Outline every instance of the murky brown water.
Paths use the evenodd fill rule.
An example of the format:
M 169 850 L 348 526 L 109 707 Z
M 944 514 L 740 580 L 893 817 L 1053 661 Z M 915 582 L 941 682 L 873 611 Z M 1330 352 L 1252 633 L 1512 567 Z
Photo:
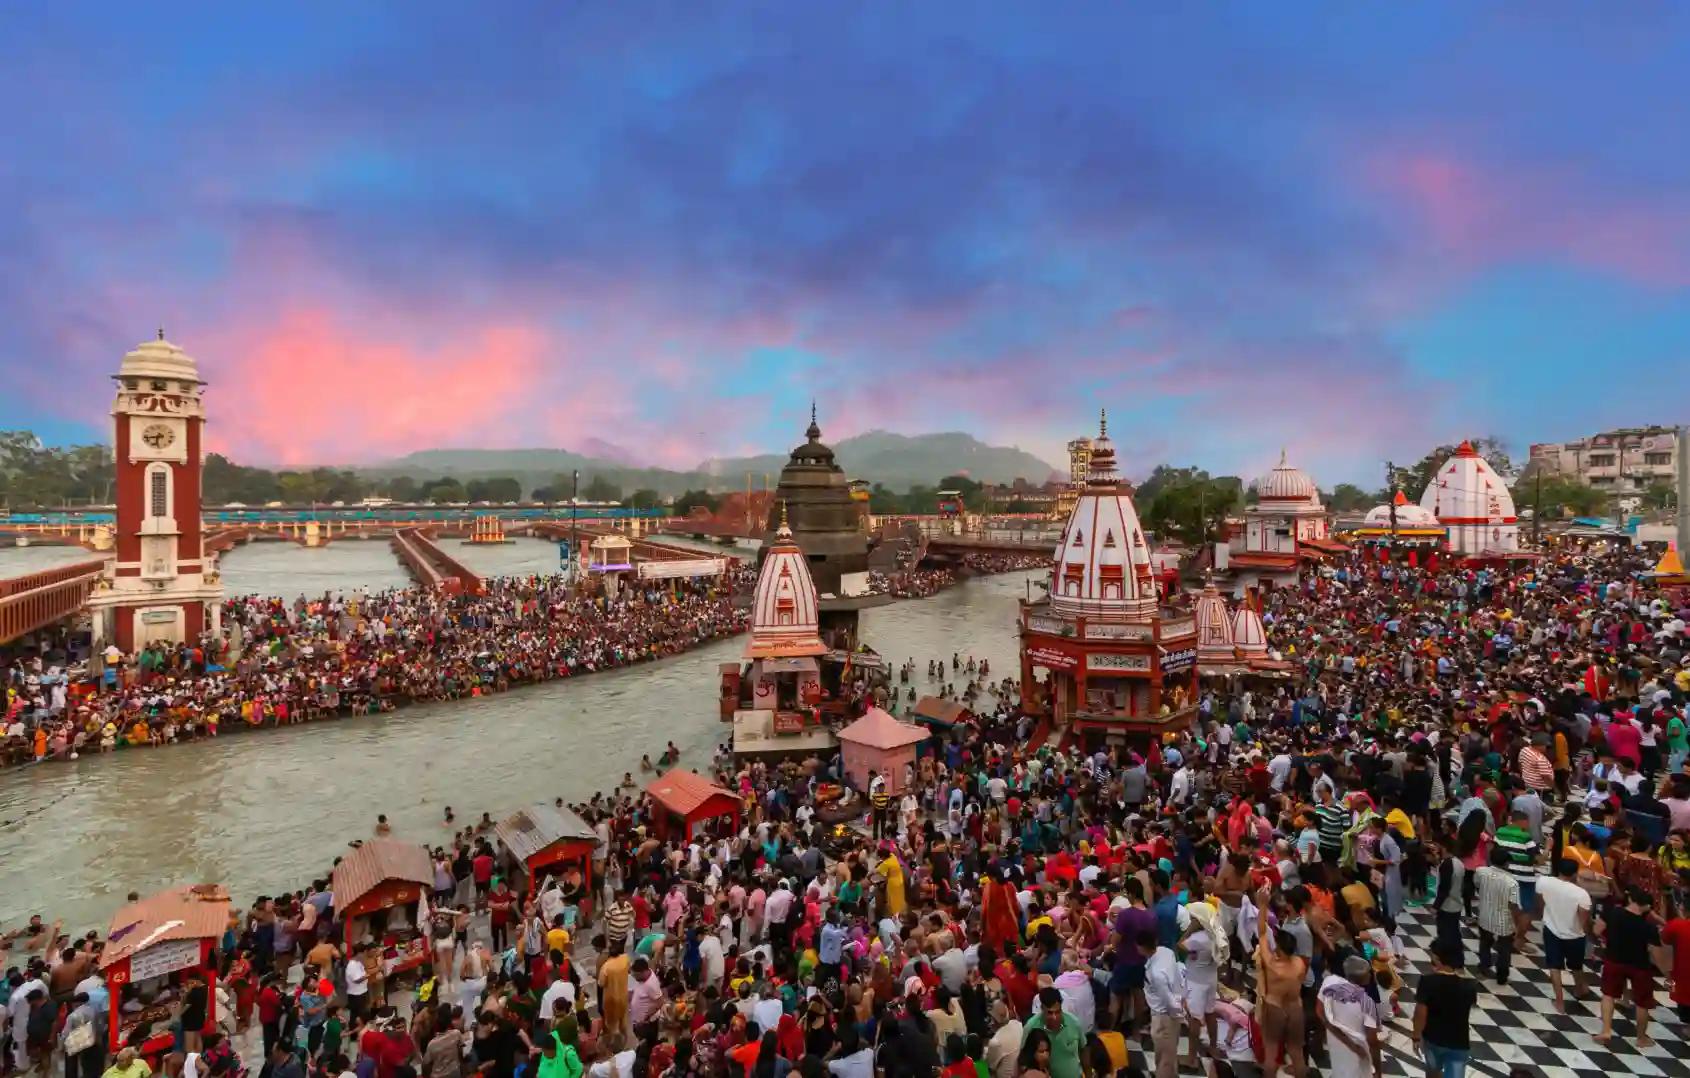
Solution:
M 326 870 L 347 839 L 368 834 L 378 813 L 386 813 L 401 834 L 433 842 L 449 833 L 439 821 L 448 803 L 463 821 L 486 811 L 498 816 L 531 801 L 561 796 L 581 800 L 674 739 L 689 766 L 704 767 L 725 729 L 716 719 L 716 664 L 738 658 L 744 641 L 729 639 L 659 663 L 467 701 L 419 706 L 388 715 L 235 735 L 214 741 L 43 765 L 0 774 L 0 828 L 0 923 L 11 925 L 33 911 L 78 927 L 100 927 L 128 892 L 199 880 L 223 881 L 238 898 L 300 885 Z M 862 636 L 893 664 L 959 653 L 990 659 L 997 677 L 1015 673 L 1014 609 L 1026 576 L 1015 574 L 970 583 L 932 598 L 865 611 Z M 267 542 L 237 549 L 225 561 L 230 589 L 288 595 L 404 583 L 385 543 L 336 543 L 318 550 Z M 509 558 L 512 566 L 555 553 L 519 545 L 475 549 L 465 558 Z

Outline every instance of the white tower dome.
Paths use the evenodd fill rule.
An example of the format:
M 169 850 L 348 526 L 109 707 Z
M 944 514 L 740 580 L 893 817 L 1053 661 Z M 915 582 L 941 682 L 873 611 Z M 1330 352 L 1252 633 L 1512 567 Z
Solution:
M 1085 488 L 1080 492 L 1055 551 L 1050 591 L 1053 612 L 1099 620 L 1148 621 L 1156 611 L 1157 595 L 1149 549 L 1129 491 L 1116 474 L 1115 452 L 1107 434 L 1106 415 L 1100 416 L 1100 435 L 1093 443 Z
M 1233 622 L 1233 639 L 1238 652 L 1246 658 L 1265 658 L 1268 653 L 1268 646 L 1263 623 L 1259 615 L 1248 602 L 1241 602 L 1235 614 Z
M 1432 513 L 1447 530 L 1449 550 L 1468 556 L 1516 552 L 1519 548 L 1517 515 L 1512 497 L 1503 480 L 1469 442 L 1463 441 L 1452 456 L 1441 465 L 1421 497 L 1420 507 Z
M 1293 505 L 1299 508 L 1321 509 L 1318 489 L 1312 478 L 1304 471 L 1288 464 L 1283 449 L 1279 464 L 1266 475 L 1257 481 L 1256 488 L 1259 501 L 1264 504 Z
M 1236 659 L 1233 624 L 1225 601 L 1211 579 L 1194 604 L 1194 617 L 1197 634 L 1197 656 L 1199 662 L 1229 662 Z
M 803 553 L 788 526 L 783 504 L 780 524 L 759 572 L 752 609 L 751 637 L 745 653 L 748 658 L 802 657 L 823 655 L 828 650 L 819 638 L 819 606 L 817 592 Z
M 1409 501 L 1399 490 L 1394 497 L 1396 527 L 1418 529 L 1441 527 L 1436 516 L 1430 511 Z M 1364 526 L 1370 528 L 1391 528 L 1391 502 L 1374 507 L 1364 517 Z

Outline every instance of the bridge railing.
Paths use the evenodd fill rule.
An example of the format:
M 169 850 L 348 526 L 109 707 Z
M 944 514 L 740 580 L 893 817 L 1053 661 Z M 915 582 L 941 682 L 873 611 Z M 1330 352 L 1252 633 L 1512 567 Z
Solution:
M 5 643 L 74 614 L 83 607 L 107 564 L 104 559 L 89 559 L 6 579 L 0 581 L 0 643 Z

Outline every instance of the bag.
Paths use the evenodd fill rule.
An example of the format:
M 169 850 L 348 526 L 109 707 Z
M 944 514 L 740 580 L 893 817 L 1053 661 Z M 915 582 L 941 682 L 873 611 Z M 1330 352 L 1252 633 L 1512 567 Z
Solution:
M 1576 881 L 1593 900 L 1604 900 L 1610 897 L 1612 888 L 1611 881 L 1607 876 L 1579 871 Z
M 93 1047 L 96 1041 L 95 1023 L 91 1022 L 86 1022 L 72 1028 L 66 1035 L 64 1041 L 64 1051 L 67 1056 L 77 1055 Z

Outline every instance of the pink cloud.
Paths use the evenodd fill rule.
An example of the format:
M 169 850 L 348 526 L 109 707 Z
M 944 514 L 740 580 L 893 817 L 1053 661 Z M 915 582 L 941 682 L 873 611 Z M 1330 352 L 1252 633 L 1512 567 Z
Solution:
M 1675 288 L 1690 284 L 1690 210 L 1684 203 L 1601 189 L 1589 173 L 1566 166 L 1510 167 L 1411 142 L 1380 145 L 1363 154 L 1360 172 L 1364 189 L 1395 201 L 1407 213 L 1411 227 L 1425 230 L 1439 248 L 1470 268 L 1526 258 L 1554 259 L 1620 275 L 1649 286 Z
M 257 326 L 223 327 L 199 346 L 202 374 L 208 379 L 209 448 L 234 454 L 239 459 L 298 465 L 397 455 L 419 448 L 457 444 L 510 445 L 507 421 L 536 380 L 547 337 L 529 324 L 498 322 L 419 340 L 393 337 L 350 325 L 322 308 L 299 308 Z

